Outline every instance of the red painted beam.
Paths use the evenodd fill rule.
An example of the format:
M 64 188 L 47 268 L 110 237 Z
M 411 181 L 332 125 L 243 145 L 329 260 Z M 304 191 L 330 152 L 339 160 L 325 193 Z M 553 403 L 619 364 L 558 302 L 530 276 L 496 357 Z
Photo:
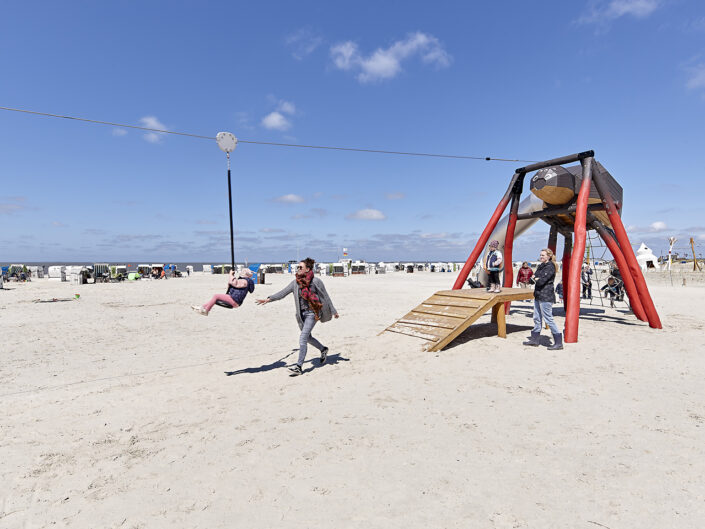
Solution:
M 504 287 L 511 288 L 513 285 L 513 267 L 512 260 L 514 235 L 516 226 L 521 191 L 517 192 L 512 193 L 512 199 L 506 233 L 504 251 Z M 505 314 L 509 313 L 511 302 L 504 303 Z
M 515 173 L 505 194 L 496 208 L 489 222 L 484 230 L 462 269 L 461 270 L 452 288 L 454 290 L 462 288 L 469 274 L 483 250 L 487 242 L 490 235 L 495 228 L 497 224 L 508 204 L 515 184 L 519 178 L 519 174 Z
M 576 343 L 578 339 L 579 316 L 580 310 L 580 276 L 584 257 L 586 242 L 586 235 L 587 209 L 592 179 L 592 156 L 581 160 L 582 170 L 582 181 L 576 204 L 574 227 L 575 240 L 568 273 L 568 285 L 563 284 L 566 312 L 564 338 L 565 343 Z
M 650 295 L 644 278 L 625 229 L 618 213 L 616 205 L 613 198 L 610 193 L 608 188 L 598 171 L 593 171 L 593 176 L 596 187 L 601 197 L 618 242 L 626 261 L 628 268 L 625 270 L 620 270 L 623 275 L 631 273 L 635 283 L 640 300 L 649 323 L 650 327 L 658 329 L 663 327 Z
M 552 224 L 550 228 L 549 235 L 548 243 L 547 247 L 552 251 L 554 255 L 556 254 L 557 240 L 557 235 L 558 231 L 556 226 Z
M 639 293 L 633 278 L 629 272 L 629 268 L 625 258 L 617 242 L 601 223 L 597 222 L 593 222 L 593 226 L 608 248 L 615 260 L 620 271 L 624 271 L 622 277 L 627 294 L 629 298 L 631 307 L 634 314 L 641 321 L 648 321 L 647 317 L 640 299 Z

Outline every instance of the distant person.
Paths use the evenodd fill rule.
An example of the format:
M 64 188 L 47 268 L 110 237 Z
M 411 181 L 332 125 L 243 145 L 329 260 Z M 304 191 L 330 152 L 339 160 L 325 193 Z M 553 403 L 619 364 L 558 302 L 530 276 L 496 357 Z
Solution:
M 297 267 L 296 278 L 282 290 L 263 299 L 257 299 L 257 304 L 264 304 L 282 299 L 288 295 L 293 293 L 295 306 L 297 322 L 301 331 L 299 342 L 299 353 L 297 363 L 289 368 L 291 376 L 297 376 L 303 373 L 302 367 L 306 357 L 308 343 L 320 350 L 320 364 L 322 365 L 326 362 L 329 349 L 311 335 L 312 329 L 319 320 L 323 323 L 330 321 L 333 316 L 338 319 L 339 315 L 330 298 L 321 279 L 314 276 L 313 268 L 316 262 L 310 257 L 298 263 Z
M 531 283 L 531 279 L 533 275 L 533 271 L 530 266 L 528 262 L 523 262 L 521 267 L 518 272 L 517 277 L 517 285 L 521 288 L 528 288 Z
M 248 293 L 252 293 L 255 289 L 255 285 L 252 277 L 253 273 L 251 269 L 245 268 L 239 272 L 236 278 L 235 273 L 232 269 L 229 274 L 228 289 L 226 294 L 214 294 L 210 301 L 201 306 L 195 305 L 191 307 L 194 311 L 202 315 L 207 316 L 215 304 L 219 301 L 228 305 L 233 308 L 241 306 Z
M 563 344 L 562 335 L 559 331 L 553 319 L 552 306 L 555 302 L 554 285 L 554 281 L 558 267 L 553 252 L 549 249 L 542 249 L 539 258 L 540 263 L 537 268 L 534 277 L 535 281 L 534 298 L 534 312 L 533 316 L 534 326 L 529 340 L 523 343 L 523 345 L 532 346 L 536 346 L 540 345 L 539 341 L 542 328 L 542 321 L 548 325 L 553 335 L 554 341 L 553 345 L 548 347 L 549 350 L 556 350 L 563 349 Z
M 600 289 L 604 292 L 604 298 L 610 297 L 610 304 L 611 308 L 615 308 L 615 299 L 621 300 L 621 286 L 615 277 L 611 276 L 607 279 L 607 283 Z
M 499 275 L 502 265 L 503 255 L 498 249 L 499 243 L 496 239 L 490 242 L 488 248 L 488 252 L 485 258 L 485 268 L 488 274 L 488 292 L 492 292 L 497 293 L 501 292 L 501 285 Z
M 583 299 L 592 299 L 591 284 L 591 277 L 593 273 L 588 264 L 587 263 L 583 265 L 581 272 L 582 296 Z
M 563 291 L 563 287 L 562 282 L 560 283 L 558 283 L 555 288 L 555 291 L 558 296 L 560 301 L 563 301 L 564 294 Z

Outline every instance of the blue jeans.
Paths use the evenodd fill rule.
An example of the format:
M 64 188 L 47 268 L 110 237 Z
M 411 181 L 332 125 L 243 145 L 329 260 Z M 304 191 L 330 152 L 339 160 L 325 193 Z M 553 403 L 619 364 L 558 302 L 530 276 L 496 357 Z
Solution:
M 303 325 L 300 336 L 299 347 L 298 365 L 302 366 L 305 360 L 307 352 L 307 344 L 309 343 L 318 349 L 322 351 L 325 347 L 311 335 L 312 330 L 316 323 L 315 314 L 311 311 L 302 312 Z
M 552 302 L 542 302 L 535 299 L 534 302 L 534 313 L 533 317 L 534 325 L 533 332 L 540 333 L 542 329 L 542 319 L 549 327 L 549 328 L 554 335 L 560 334 L 560 333 L 553 319 L 552 308 Z

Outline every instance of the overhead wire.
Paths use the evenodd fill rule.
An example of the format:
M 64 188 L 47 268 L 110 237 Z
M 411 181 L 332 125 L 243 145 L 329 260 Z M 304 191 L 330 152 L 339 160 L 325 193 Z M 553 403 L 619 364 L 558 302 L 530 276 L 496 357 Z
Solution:
M 507 162 L 523 162 L 534 163 L 536 160 L 529 160 L 481 156 L 462 155 L 401 151 L 373 149 L 350 147 L 331 146 L 285 143 L 238 139 L 238 143 L 271 146 L 328 150 L 368 153 L 440 158 L 477 160 Z M 215 140 L 215 137 L 184 132 L 153 128 L 71 116 L 0 106 L 0 110 L 57 118 L 73 120 L 83 122 L 161 133 L 202 139 Z

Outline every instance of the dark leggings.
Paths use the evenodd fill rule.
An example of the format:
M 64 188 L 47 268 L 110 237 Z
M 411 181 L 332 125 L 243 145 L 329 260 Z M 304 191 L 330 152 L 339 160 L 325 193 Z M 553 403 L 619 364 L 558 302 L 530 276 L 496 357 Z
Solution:
M 488 274 L 488 280 L 489 284 L 495 284 L 499 285 L 500 284 L 499 271 L 489 271 Z

